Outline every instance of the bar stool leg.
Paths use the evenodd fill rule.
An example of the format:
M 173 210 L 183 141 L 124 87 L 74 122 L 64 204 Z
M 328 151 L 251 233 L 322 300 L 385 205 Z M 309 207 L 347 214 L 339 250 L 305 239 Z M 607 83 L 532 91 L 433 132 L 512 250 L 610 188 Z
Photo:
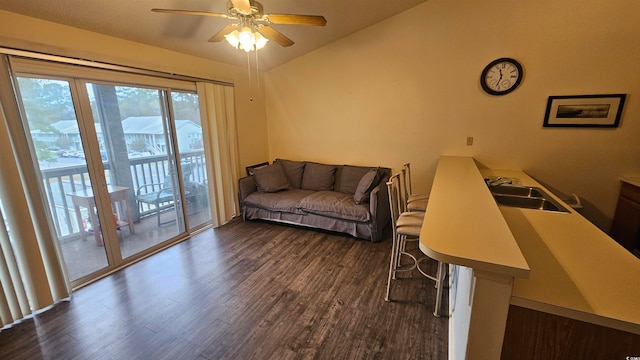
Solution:
M 438 261 L 438 267 L 436 285 L 437 291 L 436 295 L 436 299 L 435 310 L 433 314 L 436 317 L 440 317 L 441 300 L 443 288 L 444 275 L 445 269 L 445 263 Z
M 394 233 L 392 244 L 390 263 L 387 286 L 386 291 L 385 301 L 390 301 L 390 291 L 391 283 L 392 279 L 395 279 L 398 259 L 398 250 L 397 252 L 398 244 L 398 236 Z

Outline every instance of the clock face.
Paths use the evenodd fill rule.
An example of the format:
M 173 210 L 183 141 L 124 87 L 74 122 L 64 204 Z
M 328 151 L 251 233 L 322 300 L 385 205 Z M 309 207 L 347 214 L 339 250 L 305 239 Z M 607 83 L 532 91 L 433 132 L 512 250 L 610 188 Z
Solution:
M 487 93 L 494 95 L 504 95 L 514 90 L 521 82 L 523 73 L 521 65 L 516 60 L 508 58 L 501 58 L 490 63 L 483 71 L 480 79 L 482 87 Z

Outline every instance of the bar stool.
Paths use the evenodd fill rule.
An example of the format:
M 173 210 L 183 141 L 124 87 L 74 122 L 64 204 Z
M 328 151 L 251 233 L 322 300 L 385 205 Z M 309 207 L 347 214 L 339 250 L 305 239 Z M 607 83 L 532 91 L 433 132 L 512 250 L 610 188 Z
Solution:
M 436 291 L 436 303 L 434 312 L 434 316 L 440 317 L 441 298 L 444 276 L 444 264 L 438 260 L 437 275 L 431 275 L 420 268 L 420 263 L 429 257 L 424 256 L 419 259 L 415 256 L 406 250 L 406 241 L 418 241 L 425 213 L 415 212 L 401 212 L 403 207 L 400 198 L 399 174 L 394 174 L 387 183 L 391 211 L 392 221 L 393 238 L 391 256 L 385 300 L 390 302 L 390 292 L 392 280 L 396 279 L 396 273 L 410 271 L 417 269 L 422 275 L 435 282 Z M 411 265 L 407 266 L 401 266 L 402 256 L 407 257 L 411 260 Z
M 410 163 L 406 163 L 403 167 L 402 172 L 402 185 L 404 198 L 403 200 L 406 205 L 406 211 L 426 211 L 428 200 L 428 195 L 420 194 L 414 194 L 412 191 L 412 185 L 411 176 Z

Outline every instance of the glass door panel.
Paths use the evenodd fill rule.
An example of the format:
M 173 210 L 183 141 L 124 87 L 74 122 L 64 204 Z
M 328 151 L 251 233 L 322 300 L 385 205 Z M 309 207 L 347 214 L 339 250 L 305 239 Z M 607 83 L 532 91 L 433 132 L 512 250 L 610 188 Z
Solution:
M 86 87 L 98 133 L 98 141 L 104 163 L 107 184 L 119 192 L 120 206 L 114 206 L 114 220 L 117 225 L 120 249 L 123 260 L 169 240 L 184 232 L 183 194 L 177 175 L 176 157 L 171 140 L 173 129 L 167 115 L 166 92 L 158 89 L 93 83 L 87 83 Z
M 85 149 L 81 140 L 76 110 L 71 91 L 71 83 L 66 80 L 40 78 L 18 77 L 19 93 L 27 119 L 25 126 L 26 134 L 30 137 L 35 166 L 40 172 L 43 190 L 50 213 L 50 220 L 55 228 L 69 276 L 72 282 L 108 267 L 109 262 L 103 241 L 103 236 L 95 211 L 95 202 L 87 165 Z
M 204 153 L 203 138 L 199 108 L 198 97 L 195 93 L 181 92 L 171 92 L 171 103 L 175 120 L 176 137 L 182 172 L 182 181 L 184 185 L 189 228 L 195 229 L 211 223 L 211 215 L 207 180 L 206 163 Z
M 23 109 L 25 134 L 29 141 L 31 157 L 41 177 L 42 198 L 49 212 L 50 228 L 55 230 L 72 286 L 77 286 L 141 256 L 180 239 L 187 233 L 186 223 L 191 230 L 211 223 L 205 161 L 197 95 L 193 91 L 196 85 L 172 80 L 167 84 L 154 78 L 136 77 L 137 85 L 131 85 L 129 77 L 116 76 L 114 81 L 106 73 L 62 65 L 49 65 L 40 62 L 18 59 L 14 63 L 17 96 Z M 76 78 L 77 69 L 91 74 L 92 81 Z M 180 91 L 170 91 L 175 85 Z

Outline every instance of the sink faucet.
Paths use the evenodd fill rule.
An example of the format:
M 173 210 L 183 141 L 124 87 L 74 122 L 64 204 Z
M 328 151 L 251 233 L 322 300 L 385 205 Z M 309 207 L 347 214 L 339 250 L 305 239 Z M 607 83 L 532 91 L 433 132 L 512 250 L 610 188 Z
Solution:
M 503 179 L 502 177 L 498 177 L 495 179 L 491 180 L 487 178 L 488 179 L 485 179 L 486 182 L 489 187 L 493 187 L 502 185 L 507 184 L 512 184 L 512 180 L 508 179 Z

